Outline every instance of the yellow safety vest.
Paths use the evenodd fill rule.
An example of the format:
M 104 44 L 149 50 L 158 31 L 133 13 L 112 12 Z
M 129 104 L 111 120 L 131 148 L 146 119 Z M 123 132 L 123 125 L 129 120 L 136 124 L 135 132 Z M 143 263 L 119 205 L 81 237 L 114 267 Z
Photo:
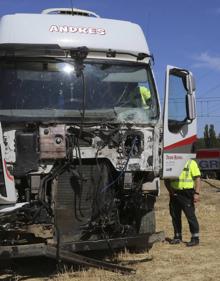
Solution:
M 138 86 L 138 94 L 140 95 L 141 99 L 141 103 L 144 108 L 147 109 L 149 108 L 149 105 L 147 104 L 148 100 L 152 97 L 151 96 L 150 90 L 143 86 Z M 137 90 L 133 91 L 131 97 L 132 101 L 131 99 L 132 104 L 137 105 L 134 103 L 136 103 L 135 101 L 138 96 L 137 95 Z
M 185 166 L 178 179 L 174 180 L 171 180 L 171 187 L 174 189 L 180 190 L 187 189 L 193 189 L 194 187 L 194 178 L 198 176 L 201 176 L 201 174 L 197 164 L 196 161 L 192 160 L 188 160 Z
M 147 101 L 151 98 L 151 94 L 149 90 L 150 89 L 145 88 L 147 87 L 141 86 L 139 88 L 142 101 L 142 104 L 145 108 L 149 108 L 148 104 L 147 106 Z

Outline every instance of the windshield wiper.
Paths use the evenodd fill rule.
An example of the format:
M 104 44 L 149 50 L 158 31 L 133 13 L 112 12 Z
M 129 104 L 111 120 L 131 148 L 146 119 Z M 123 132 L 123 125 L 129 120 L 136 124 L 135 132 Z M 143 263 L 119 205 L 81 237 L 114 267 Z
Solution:
M 153 55 L 145 53 L 140 53 L 136 54 L 127 52 L 120 52 L 113 50 L 109 49 L 108 51 L 93 50 L 89 50 L 89 53 L 93 53 L 91 52 L 97 53 L 97 52 L 106 54 L 106 57 L 111 58 L 115 58 L 117 54 L 118 55 L 127 55 L 137 58 L 137 61 L 142 60 L 146 58 L 150 58 L 153 62 L 154 64 L 154 59 Z

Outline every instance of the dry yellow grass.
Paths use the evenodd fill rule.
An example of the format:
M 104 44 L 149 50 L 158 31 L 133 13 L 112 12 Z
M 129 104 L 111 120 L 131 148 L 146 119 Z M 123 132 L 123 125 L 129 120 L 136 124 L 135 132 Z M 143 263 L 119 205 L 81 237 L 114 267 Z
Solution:
M 119 274 L 91 268 L 87 270 L 81 271 L 71 270 L 64 267 L 62 272 L 57 270 L 53 262 L 49 260 L 34 259 L 34 260 L 16 263 L 14 271 L 10 271 L 10 266 L 8 273 L 0 275 L 0 281 L 22 280 L 35 281 L 51 280 L 54 281 L 132 281 L 178 281 L 182 280 L 187 281 L 216 281 L 220 280 L 220 245 L 219 241 L 220 231 L 220 181 L 211 181 L 212 184 L 218 186 L 218 188 L 211 187 L 208 183 L 203 183 L 201 195 L 201 200 L 197 207 L 197 213 L 201 229 L 201 241 L 200 245 L 196 247 L 188 248 L 184 244 L 178 245 L 171 245 L 166 242 L 155 244 L 149 253 L 135 254 L 124 253 L 120 254 L 118 258 L 123 261 L 130 260 L 140 260 L 147 257 L 154 260 L 133 265 L 131 266 L 137 270 L 135 275 L 124 276 Z M 161 191 L 161 195 L 156 204 L 157 230 L 164 230 L 168 238 L 173 236 L 171 221 L 168 208 L 168 196 L 166 191 L 162 184 Z M 190 236 L 187 223 L 184 217 L 183 222 L 184 233 L 183 233 L 185 242 L 189 240 Z

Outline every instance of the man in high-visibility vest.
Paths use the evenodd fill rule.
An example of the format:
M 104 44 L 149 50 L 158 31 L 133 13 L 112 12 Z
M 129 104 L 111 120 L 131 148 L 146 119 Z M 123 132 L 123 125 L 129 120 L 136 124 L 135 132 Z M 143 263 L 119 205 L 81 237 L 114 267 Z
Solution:
M 182 210 L 187 218 L 191 234 L 191 241 L 185 244 L 188 246 L 195 246 L 199 244 L 199 224 L 195 212 L 195 203 L 198 203 L 199 197 L 201 182 L 200 178 L 201 174 L 196 161 L 192 160 L 188 160 L 185 166 L 178 179 L 166 181 L 165 183 L 170 195 L 170 201 L 169 205 L 170 209 L 170 213 L 174 230 L 174 238 L 170 242 L 170 244 L 179 244 L 182 240 L 182 227 L 181 216 Z
M 151 94 L 149 89 L 147 87 L 143 86 L 139 86 L 131 92 L 131 101 L 132 105 L 136 107 L 140 107 L 140 106 L 145 109 L 149 109 L 149 103 L 151 98 Z

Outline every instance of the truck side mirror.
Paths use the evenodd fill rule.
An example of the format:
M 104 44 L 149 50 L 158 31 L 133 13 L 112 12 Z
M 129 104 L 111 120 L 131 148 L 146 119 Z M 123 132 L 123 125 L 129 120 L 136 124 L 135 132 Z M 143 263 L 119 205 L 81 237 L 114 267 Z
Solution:
M 193 93 L 196 89 L 195 81 L 194 77 L 190 72 L 186 77 L 186 87 L 187 91 L 191 94 L 193 94 Z
M 195 96 L 191 94 L 187 94 L 186 98 L 187 98 L 186 104 L 187 110 L 187 118 L 189 121 L 193 121 L 196 117 L 196 109 L 195 100 Z
M 196 105 L 194 91 L 195 93 L 196 88 L 194 76 L 189 72 L 189 73 L 186 77 L 186 82 L 187 94 L 186 98 L 187 98 L 186 104 L 187 110 L 187 117 L 189 121 L 193 121 L 196 117 Z

